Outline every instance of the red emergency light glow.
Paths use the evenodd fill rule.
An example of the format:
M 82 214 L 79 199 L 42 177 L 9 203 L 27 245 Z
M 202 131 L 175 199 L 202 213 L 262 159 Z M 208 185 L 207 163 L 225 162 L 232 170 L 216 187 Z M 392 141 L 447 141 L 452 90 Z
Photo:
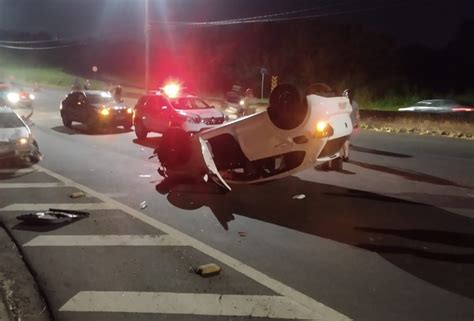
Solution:
M 175 98 L 179 95 L 181 88 L 181 87 L 179 84 L 175 83 L 168 83 L 170 84 L 166 84 L 163 88 L 164 93 L 170 98 Z

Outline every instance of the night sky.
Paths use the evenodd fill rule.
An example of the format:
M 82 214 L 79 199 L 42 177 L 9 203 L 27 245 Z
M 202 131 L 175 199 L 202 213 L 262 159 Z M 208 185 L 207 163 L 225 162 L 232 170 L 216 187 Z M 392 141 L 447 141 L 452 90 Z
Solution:
M 474 18 L 474 0 L 453 0 L 449 1 L 419 0 L 406 1 L 402 0 L 150 0 L 153 20 L 186 21 L 207 21 L 239 18 L 315 7 L 322 8 L 309 14 L 333 12 L 348 12 L 317 19 L 335 23 L 339 22 L 362 25 L 374 30 L 392 35 L 403 44 L 422 44 L 434 47 L 444 46 L 453 38 L 460 24 L 465 21 Z M 143 37 L 144 0 L 0 0 L 0 29 L 6 29 L 35 32 L 44 30 L 60 38 L 80 37 L 97 37 L 113 34 L 118 37 Z M 369 11 L 357 12 L 360 8 L 376 8 Z

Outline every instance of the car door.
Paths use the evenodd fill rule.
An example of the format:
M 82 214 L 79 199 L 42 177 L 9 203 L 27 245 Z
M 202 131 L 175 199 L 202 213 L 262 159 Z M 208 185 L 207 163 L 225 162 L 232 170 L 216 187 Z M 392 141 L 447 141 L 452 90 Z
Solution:
M 151 131 L 162 133 L 166 131 L 169 128 L 171 108 L 168 103 L 163 97 L 159 96 L 153 96 L 148 99 L 146 105 L 147 115 L 144 121 L 145 127 Z
M 80 94 L 75 92 L 68 95 L 64 101 L 63 100 L 62 106 L 63 110 L 62 111 L 62 115 L 72 121 L 78 121 L 76 109 L 78 100 L 78 95 Z
M 90 108 L 92 107 L 88 105 L 86 97 L 83 93 L 78 93 L 77 101 L 75 111 L 76 116 L 78 121 L 83 122 L 83 123 L 87 121 L 90 113 Z

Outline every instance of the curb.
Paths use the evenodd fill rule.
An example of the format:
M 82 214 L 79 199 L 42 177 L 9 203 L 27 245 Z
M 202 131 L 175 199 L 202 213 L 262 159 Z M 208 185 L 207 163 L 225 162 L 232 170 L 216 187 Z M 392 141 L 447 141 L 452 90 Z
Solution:
M 0 222 L 0 263 L 0 295 L 0 321 L 7 321 L 19 320 L 24 321 L 48 321 L 52 320 L 48 305 L 45 299 L 41 296 L 41 292 L 31 271 L 21 252 L 12 238 L 8 230 Z

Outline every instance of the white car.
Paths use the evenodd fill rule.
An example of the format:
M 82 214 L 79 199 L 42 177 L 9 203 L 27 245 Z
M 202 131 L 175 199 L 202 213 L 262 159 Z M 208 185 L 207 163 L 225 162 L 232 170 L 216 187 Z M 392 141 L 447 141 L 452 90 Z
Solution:
M 28 126 L 19 115 L 8 107 L 0 107 L 0 160 L 4 161 L 6 160 L 36 163 L 41 159 L 41 154 L 39 151 L 38 145 L 33 137 L 30 129 Z
M 144 139 L 149 132 L 164 133 L 170 128 L 179 128 L 188 133 L 196 133 L 223 123 L 225 119 L 224 114 L 213 106 L 208 105 L 204 100 L 196 96 L 181 93 L 178 86 L 165 86 L 163 91 L 153 92 L 143 96 L 138 101 L 134 110 L 134 119 L 133 121 L 137 138 Z
M 190 136 L 183 131 L 178 129 L 165 132 L 160 145 L 155 152 L 161 164 L 159 172 L 163 177 L 185 176 L 197 179 L 210 179 L 227 190 L 231 190 L 229 183 L 257 183 L 286 177 L 304 169 L 336 159 L 342 164 L 340 149 L 353 131 L 350 115 L 352 108 L 347 97 L 324 97 L 309 93 L 302 102 L 299 92 L 294 86 L 283 84 L 274 89 L 270 98 L 270 105 L 266 111 L 245 117 Z

